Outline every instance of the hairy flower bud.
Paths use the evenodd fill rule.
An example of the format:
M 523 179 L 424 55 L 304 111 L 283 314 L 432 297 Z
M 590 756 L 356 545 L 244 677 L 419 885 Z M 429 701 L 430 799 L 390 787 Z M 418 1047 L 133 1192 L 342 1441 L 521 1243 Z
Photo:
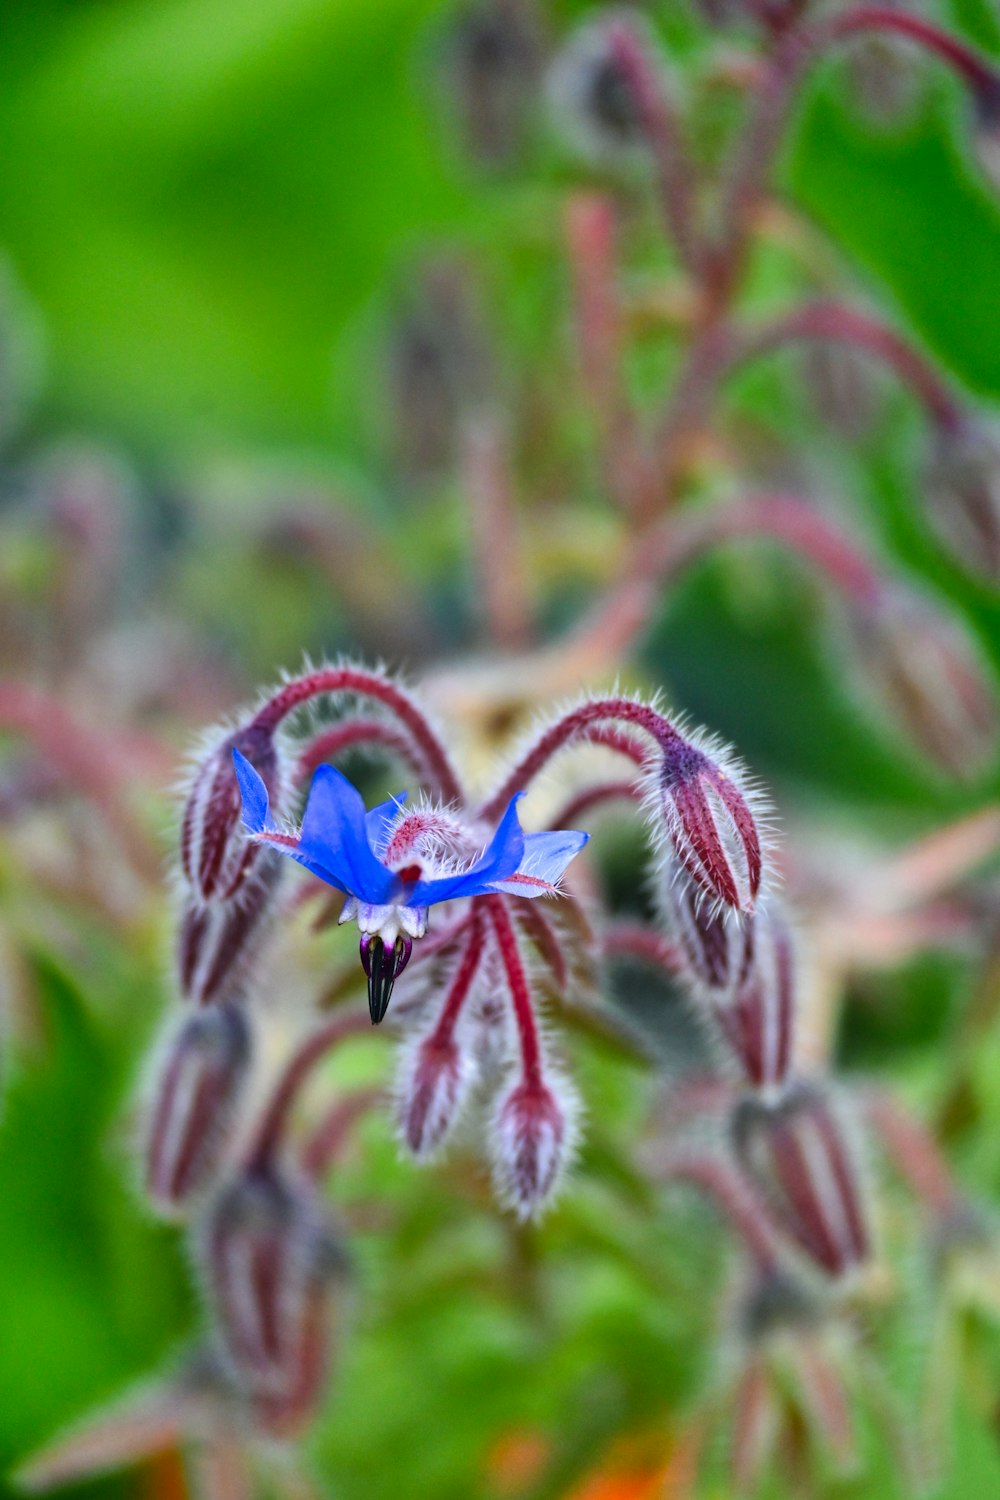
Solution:
M 241 799 L 231 757 L 234 748 L 244 755 L 265 782 L 273 810 L 278 806 L 282 789 L 278 747 L 272 727 L 262 727 L 253 721 L 245 727 L 218 739 L 197 766 L 188 794 L 183 815 L 180 855 L 182 871 L 196 898 L 203 902 L 230 899 L 239 891 L 262 858 L 263 850 L 245 839 L 241 823 Z
M 480 0 L 459 12 L 444 43 L 445 82 L 452 97 L 461 139 L 472 157 L 490 166 L 508 161 L 523 144 L 542 65 L 542 42 L 533 0 Z
M 716 997 L 713 1012 L 720 1031 L 739 1062 L 749 1083 L 759 1088 L 773 1088 L 785 1082 L 792 1063 L 796 997 L 794 944 L 790 928 L 773 902 L 759 909 L 753 918 L 752 963 L 731 996 Z
M 491 1130 L 494 1184 L 498 1197 L 523 1220 L 537 1218 L 551 1200 L 574 1149 L 578 1112 L 578 1101 L 565 1080 L 547 1076 L 545 1080 L 522 1078 L 499 1099 Z
M 169 1044 L 158 1069 L 149 1118 L 146 1148 L 146 1183 L 149 1196 L 162 1212 L 171 1213 L 187 1204 L 192 1197 L 212 1182 L 225 1152 L 230 1128 L 252 1057 L 251 1033 L 244 1011 L 223 1004 L 188 1016 Z
M 265 936 L 285 865 L 269 851 L 261 850 L 253 874 L 233 901 L 204 904 L 190 899 L 184 906 L 177 930 L 177 969 L 183 996 L 200 1005 L 213 1004 L 238 997 L 251 960 L 256 956 Z
M 685 963 L 688 979 L 699 988 L 715 996 L 726 996 L 741 986 L 748 976 L 753 955 L 754 922 L 711 900 L 671 859 L 659 873 L 657 895 L 667 929 Z
M 813 1262 L 832 1276 L 841 1276 L 866 1260 L 870 1244 L 862 1169 L 840 1113 L 826 1091 L 814 1084 L 800 1084 L 775 1103 L 752 1096 L 741 1101 L 733 1121 L 734 1146 L 743 1167 L 777 1221 Z
M 397 1121 L 406 1145 L 416 1157 L 430 1157 L 444 1141 L 459 1117 L 476 1074 L 475 1064 L 468 1049 L 461 1047 L 454 1034 L 442 1039 L 435 1030 L 428 1036 L 416 1040 L 402 1055 L 395 1088 Z
M 568 40 L 551 67 L 546 87 L 553 119 L 570 145 L 582 155 L 603 163 L 617 164 L 634 157 L 643 140 L 643 125 L 640 105 L 627 71 L 616 52 L 615 37 L 619 21 L 612 15 L 582 25 Z
M 968 570 L 995 582 L 1000 581 L 1000 445 L 994 432 L 971 420 L 938 428 L 926 480 L 925 490 L 932 517 L 942 536 Z
M 741 770 L 717 753 L 707 753 L 692 742 L 677 736 L 665 745 L 662 763 L 650 790 L 656 797 L 665 825 L 666 834 L 676 858 L 702 894 L 712 900 L 745 913 L 752 912 L 762 877 L 761 840 L 751 803 L 759 800 Z
M 979 773 L 996 751 L 997 713 L 995 692 L 972 641 L 959 625 L 924 599 L 898 590 L 882 596 L 878 604 L 861 617 L 858 639 L 863 662 L 879 695 L 920 749 L 948 774 L 967 779 Z
M 327 1365 L 332 1284 L 348 1270 L 345 1252 L 325 1217 L 321 1203 L 305 1184 L 294 1182 L 270 1169 L 248 1172 L 229 1184 L 210 1206 L 200 1237 L 206 1285 L 222 1348 L 241 1381 L 278 1422 L 291 1403 L 291 1415 L 319 1393 Z

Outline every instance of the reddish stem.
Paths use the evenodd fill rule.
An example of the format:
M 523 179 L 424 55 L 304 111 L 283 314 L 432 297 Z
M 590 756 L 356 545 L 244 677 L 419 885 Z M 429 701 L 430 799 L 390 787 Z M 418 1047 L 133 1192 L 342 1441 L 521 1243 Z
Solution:
M 430 1047 L 445 1049 L 450 1042 L 462 1008 L 468 995 L 483 953 L 484 942 L 483 923 L 475 906 L 467 942 L 430 1040 Z
M 494 929 L 509 988 L 521 1052 L 523 1081 L 529 1088 L 539 1088 L 541 1084 L 541 1046 L 529 989 L 515 932 L 503 898 L 498 896 L 484 897 Z
M 584 789 L 565 803 L 550 823 L 550 828 L 555 830 L 575 827 L 577 822 L 596 807 L 618 800 L 637 802 L 642 796 L 634 781 L 609 781 L 595 784 Z
M 394 730 L 391 726 L 377 719 L 354 718 L 323 731 L 301 749 L 293 775 L 294 784 L 299 785 L 310 779 L 319 766 L 354 748 L 383 749 L 405 761 L 413 771 L 422 777 L 426 774 L 426 766 L 418 754 L 411 738 Z
M 669 537 L 663 533 L 663 556 L 670 564 L 662 569 L 673 576 L 718 545 L 741 537 L 774 539 L 814 564 L 843 595 L 862 607 L 872 607 L 884 595 L 884 583 L 879 573 L 863 553 L 837 528 L 797 495 L 767 494 L 691 516 L 686 526 L 676 526 Z
M 300 1159 L 303 1172 L 308 1178 L 315 1180 L 321 1177 L 337 1159 L 348 1140 L 356 1123 L 375 1106 L 386 1099 L 385 1091 L 377 1087 L 357 1089 L 338 1100 L 304 1144 Z
M 663 749 L 681 738 L 667 718 L 648 706 L 626 698 L 615 697 L 590 701 L 564 715 L 544 733 L 511 772 L 501 787 L 485 805 L 480 814 L 484 821 L 493 821 L 499 817 L 515 793 L 524 789 L 558 751 L 572 743 L 588 743 L 607 744 L 606 725 L 630 724 L 644 731 Z M 604 732 L 596 734 L 599 725 Z M 622 748 L 617 742 L 613 748 Z
M 947 1161 L 928 1130 L 897 1100 L 886 1090 L 873 1088 L 866 1091 L 863 1099 L 866 1116 L 870 1122 L 874 1136 L 886 1150 L 902 1176 L 921 1200 L 935 1213 L 945 1216 L 956 1207 L 960 1197 Z
M 339 1043 L 352 1037 L 370 1034 L 370 1028 L 367 1016 L 353 1013 L 347 1016 L 339 1016 L 323 1025 L 306 1038 L 286 1064 L 258 1125 L 253 1143 L 248 1153 L 247 1164 L 250 1170 L 264 1168 L 281 1139 L 290 1113 L 300 1089 L 311 1070 Z
M 821 339 L 845 342 L 853 346 L 860 345 L 892 368 L 902 381 L 912 389 L 925 406 L 933 419 L 942 427 L 952 427 L 961 420 L 962 410 L 933 366 L 916 348 L 882 321 L 860 310 L 833 301 L 815 301 L 795 309 L 785 316 L 749 335 L 733 349 L 729 367 L 760 357 L 789 342 L 800 339 Z
M 440 740 L 422 711 L 408 693 L 378 674 L 362 669 L 347 666 L 320 669 L 306 674 L 286 684 L 261 709 L 252 722 L 252 728 L 273 730 L 289 715 L 302 705 L 319 696 L 348 694 L 371 698 L 390 711 L 409 733 L 427 769 L 431 786 L 446 802 L 462 802 L 461 788 Z
M 517 922 L 528 937 L 535 945 L 541 957 L 551 971 L 559 991 L 563 992 L 567 986 L 569 973 L 562 947 L 557 932 L 540 909 L 538 900 L 519 901 L 517 908 Z
M 724 1162 L 706 1154 L 673 1154 L 656 1174 L 666 1180 L 685 1180 L 709 1192 L 723 1210 L 763 1271 L 774 1271 L 781 1262 L 777 1236 L 751 1192 L 738 1174 Z
M 630 958 L 637 959 L 673 975 L 684 972 L 685 965 L 675 946 L 664 936 L 655 929 L 639 922 L 620 921 L 613 924 L 604 933 L 602 947 L 605 958 Z
M 919 16 L 892 7 L 863 5 L 834 17 L 826 26 L 826 39 L 837 40 L 868 32 L 890 32 L 907 38 L 949 64 L 975 92 L 988 94 L 996 91 L 1000 83 L 997 72 L 983 55 L 956 36 Z
M 700 248 L 696 234 L 691 180 L 678 118 L 665 92 L 663 82 L 634 29 L 626 22 L 619 21 L 610 30 L 610 44 L 613 57 L 625 78 L 635 99 L 643 132 L 655 166 L 662 208 L 668 229 L 684 266 L 691 270 L 698 265 Z

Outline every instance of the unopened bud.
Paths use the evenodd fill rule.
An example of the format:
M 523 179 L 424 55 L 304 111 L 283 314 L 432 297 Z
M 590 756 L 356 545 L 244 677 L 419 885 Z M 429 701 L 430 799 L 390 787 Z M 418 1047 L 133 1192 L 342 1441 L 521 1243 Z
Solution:
M 761 1089 L 775 1088 L 785 1082 L 792 1064 L 796 997 L 795 951 L 791 930 L 773 902 L 759 909 L 753 919 L 752 962 L 747 973 L 731 996 L 718 998 L 712 1010 L 720 1030 L 742 1068 L 748 1082 Z
M 445 43 L 446 83 L 453 100 L 461 140 L 474 158 L 491 166 L 511 159 L 522 145 L 536 93 L 542 61 L 541 36 L 532 0 L 479 0 L 457 16 Z
M 400 1130 L 408 1148 L 417 1157 L 428 1158 L 440 1147 L 460 1116 L 476 1073 L 475 1065 L 468 1049 L 460 1046 L 454 1035 L 441 1039 L 433 1032 L 428 1036 L 417 1040 L 402 1056 L 395 1089 L 397 1118 Z
M 168 1046 L 159 1068 L 150 1112 L 146 1156 L 146 1183 L 149 1196 L 162 1213 L 176 1212 L 213 1181 L 225 1153 L 229 1135 L 251 1059 L 251 1034 L 245 1013 L 232 1006 L 216 1006 L 189 1016 Z
M 1000 443 L 993 431 L 971 420 L 966 420 L 937 429 L 925 487 L 932 518 L 942 536 L 966 568 L 994 582 L 1000 581 Z
M 870 1244 L 862 1168 L 838 1109 L 825 1091 L 814 1085 L 800 1084 L 776 1103 L 753 1097 L 743 1099 L 733 1120 L 734 1146 L 745 1171 L 760 1192 L 775 1220 L 816 1265 L 832 1276 L 843 1275 L 866 1260 Z
M 926 71 L 907 40 L 882 32 L 856 38 L 847 59 L 851 83 L 859 107 L 872 125 L 883 130 L 902 131 L 909 127 L 916 118 L 925 89 Z
M 189 900 L 182 911 L 177 934 L 177 967 L 181 990 L 185 997 L 200 1005 L 214 1004 L 239 996 L 249 965 L 258 952 L 266 934 L 284 869 L 283 861 L 269 851 L 263 849 L 253 874 L 233 901 L 205 904 Z
M 974 101 L 974 117 L 972 138 L 973 150 L 979 165 L 992 188 L 1000 193 L 1000 85 L 994 83 L 989 86 L 984 84 L 976 93 Z
M 725 907 L 721 907 L 669 859 L 659 877 L 657 895 L 668 931 L 684 960 L 688 979 L 700 989 L 717 996 L 731 995 L 748 977 L 753 954 L 754 922 Z
M 982 771 L 996 751 L 997 715 L 995 692 L 971 639 L 958 623 L 941 613 L 929 601 L 898 590 L 881 597 L 878 605 L 861 618 L 858 638 L 863 661 L 878 694 L 919 748 L 942 769 L 957 778 L 970 778 Z
M 249 1172 L 232 1182 L 211 1205 L 200 1237 L 207 1288 L 222 1348 L 244 1386 L 280 1424 L 283 1411 L 291 1422 L 304 1405 L 311 1407 L 320 1391 L 327 1366 L 332 1287 L 347 1271 L 346 1255 L 326 1219 L 320 1202 L 306 1185 L 293 1182 L 270 1170 Z
M 718 754 L 707 753 L 693 743 L 678 736 L 665 745 L 662 765 L 656 784 L 659 805 L 674 854 L 689 877 L 708 898 L 745 913 L 752 912 L 762 877 L 761 840 L 751 803 L 758 801 L 757 793 L 748 786 L 744 772 Z
M 578 1102 L 565 1080 L 539 1080 L 520 1079 L 500 1100 L 491 1131 L 494 1185 L 499 1198 L 523 1220 L 537 1218 L 551 1201 L 575 1146 Z
M 574 150 L 597 162 L 614 165 L 634 160 L 643 142 L 643 122 L 639 101 L 627 70 L 617 52 L 616 33 L 621 22 L 612 14 L 582 25 L 569 39 L 551 66 L 547 86 L 549 102 L 554 122 Z
M 280 799 L 281 781 L 278 749 L 273 729 L 252 723 L 217 740 L 198 765 L 188 794 L 182 822 L 181 868 L 197 900 L 229 900 L 240 890 L 265 851 L 244 837 L 241 821 L 241 797 L 233 768 L 232 751 L 239 750 L 263 779 L 273 808 Z

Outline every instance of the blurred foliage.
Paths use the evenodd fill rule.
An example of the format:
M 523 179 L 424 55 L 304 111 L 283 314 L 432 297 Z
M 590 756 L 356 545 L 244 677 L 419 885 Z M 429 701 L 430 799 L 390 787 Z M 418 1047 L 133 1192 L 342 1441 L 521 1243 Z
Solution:
M 147 526 L 165 548 L 160 564 L 204 635 L 253 676 L 310 650 L 354 644 L 349 608 L 304 597 L 295 565 L 228 564 L 228 528 L 239 531 L 244 490 L 227 482 L 234 462 L 289 461 L 381 519 L 392 554 L 439 598 L 430 636 L 462 642 L 470 605 L 454 575 L 465 543 L 454 493 L 406 491 L 388 462 L 380 351 L 413 265 L 440 244 L 473 262 L 515 400 L 533 363 L 551 396 L 567 360 L 560 210 L 566 163 L 541 128 L 530 170 L 478 177 L 452 147 L 434 48 L 447 0 L 5 0 L 0 65 L 0 241 L 45 333 L 40 395 L 15 440 L 15 456 L 68 429 L 125 447 L 147 483 Z M 383 1193 L 394 1203 L 391 1228 L 357 1236 L 364 1300 L 313 1448 L 333 1494 L 352 1500 L 533 1494 L 624 1495 L 573 1488 L 586 1468 L 603 1464 L 620 1430 L 644 1432 L 662 1446 L 697 1385 L 713 1340 L 718 1257 L 700 1249 L 715 1233 L 685 1198 L 672 1218 L 652 1214 L 640 1184 L 609 1180 L 604 1121 L 638 1115 L 630 1071 L 581 1047 L 576 1059 L 592 1119 L 579 1185 L 540 1235 L 510 1228 L 482 1205 L 456 1221 L 449 1185 L 398 1163 L 386 1121 L 369 1124 L 363 1173 L 355 1163 L 335 1191 L 346 1205 Z M 73 972 L 41 949 L 31 959 L 37 1041 L 12 1059 L 0 1140 L 0 1468 L 9 1469 L 60 1426 L 152 1369 L 192 1325 L 192 1300 L 176 1233 L 153 1224 L 130 1183 L 128 1124 L 136 1063 L 164 1000 L 157 940 L 147 934 L 131 958 L 81 946 Z M 791 805 L 806 795 L 882 813 L 886 829 L 922 828 L 983 798 L 939 785 L 872 729 L 854 705 L 838 657 L 821 649 L 815 596 L 789 563 L 763 577 L 743 552 L 704 563 L 682 587 L 647 645 L 644 664 L 693 715 L 732 739 Z M 781 170 L 787 190 L 962 384 L 1000 399 L 1000 207 L 975 175 L 963 148 L 963 100 L 935 79 L 912 128 L 878 133 L 860 123 L 831 64 L 809 85 Z M 1000 601 L 942 557 L 919 512 L 912 473 L 913 412 L 894 398 L 880 432 L 856 462 L 828 443 L 817 462 L 842 482 L 859 529 L 963 609 L 1000 671 Z M 924 1079 L 969 977 L 962 965 L 928 962 L 847 1011 L 845 1058 Z M 944 1500 L 1000 1491 L 997 1434 L 958 1404 L 955 1469 L 934 1492 Z M 802 421 L 786 369 L 747 376 L 734 399 L 780 423 Z M 170 551 L 175 493 L 198 478 L 209 541 L 181 565 Z M 863 1482 L 837 1481 L 835 1495 L 902 1495 L 885 1435 L 871 1431 L 872 1461 Z M 754 295 L 764 305 L 797 280 L 793 256 L 770 245 L 755 268 Z M 1000 24 L 988 0 L 960 0 L 952 19 L 985 47 L 1000 49 Z M 697 22 L 660 8 L 679 63 L 705 41 Z M 162 1496 L 154 1474 L 82 1487 L 95 1497 Z M 570 421 L 559 451 L 533 457 L 554 490 L 581 442 Z M 982 1140 L 968 1148 L 986 1188 L 1000 1187 L 996 1150 Z M 636 382 L 652 387 L 669 357 L 654 347 Z M 570 611 L 583 587 L 573 582 L 548 604 L 553 618 Z M 628 851 L 614 854 L 610 879 L 626 884 Z M 583 7 L 552 4 L 555 31 Z M 596 497 L 579 495 L 584 530 Z

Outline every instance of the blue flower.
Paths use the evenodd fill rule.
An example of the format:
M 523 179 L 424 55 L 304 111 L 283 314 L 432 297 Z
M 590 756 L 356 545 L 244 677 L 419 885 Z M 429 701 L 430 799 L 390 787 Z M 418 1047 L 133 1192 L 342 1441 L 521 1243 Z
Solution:
M 441 859 L 439 837 L 406 846 L 405 852 L 393 855 L 393 835 L 409 818 L 415 827 L 420 817 L 449 831 L 464 832 L 449 814 L 406 814 L 404 793 L 368 811 L 357 789 L 334 767 L 321 766 L 314 777 L 299 834 L 282 833 L 271 819 L 267 790 L 261 778 L 242 754 L 234 749 L 233 760 L 242 800 L 243 825 L 255 840 L 270 845 L 349 897 L 341 920 L 357 919 L 362 935 L 362 961 L 368 974 L 372 1021 L 382 1020 L 393 982 L 409 959 L 413 939 L 425 934 L 428 907 L 453 899 L 500 893 L 532 898 L 554 891 L 567 866 L 590 836 L 583 832 L 557 831 L 524 835 L 517 814 L 518 792 L 511 800 L 483 854 L 463 868 L 458 858 Z

